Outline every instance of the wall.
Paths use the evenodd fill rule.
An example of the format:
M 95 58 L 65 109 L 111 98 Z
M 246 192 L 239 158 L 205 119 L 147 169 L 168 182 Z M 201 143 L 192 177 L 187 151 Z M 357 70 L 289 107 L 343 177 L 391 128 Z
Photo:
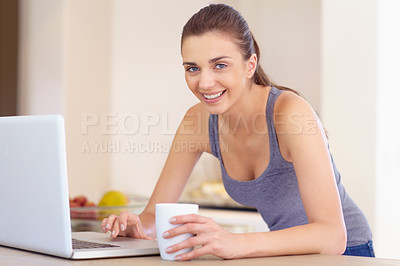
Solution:
M 329 139 L 332 153 L 335 159 L 336 164 L 341 173 L 343 182 L 349 194 L 365 213 L 373 229 L 375 229 L 375 190 L 374 186 L 375 178 L 376 128 L 377 124 L 376 113 L 377 109 L 376 104 L 377 89 L 376 84 L 376 0 L 357 0 L 349 1 L 345 0 L 331 1 L 327 0 L 322 2 L 322 73 L 321 110 L 322 120 L 329 133 Z
M 65 19 L 64 30 L 65 40 L 64 55 L 64 96 L 66 127 L 69 185 L 72 195 L 82 194 L 87 195 L 89 199 L 97 202 L 105 191 L 107 191 L 111 182 L 111 176 L 110 155 L 100 151 L 103 147 L 95 149 L 94 145 L 108 142 L 109 135 L 102 133 L 103 128 L 96 125 L 101 124 L 102 113 L 108 113 L 110 109 L 111 85 L 110 77 L 111 65 L 111 35 L 113 2 L 108 0 L 69 0 L 64 2 L 65 8 Z M 96 124 L 95 118 L 99 120 Z
M 359 0 L 347 1 L 343 0 L 331 1 L 327 0 L 322 2 L 322 60 L 322 117 L 329 132 L 332 150 L 343 178 L 343 182 L 351 196 L 365 213 L 372 227 L 375 249 L 377 257 L 400 258 L 397 243 L 400 233 L 398 228 L 400 216 L 396 211 L 396 203 L 400 201 L 400 197 L 398 191 L 400 176 L 400 143 L 397 136 L 400 127 L 396 119 L 400 111 L 398 103 L 400 87 L 397 83 L 400 40 L 397 33 L 400 22 L 397 12 L 400 7 L 400 3 L 395 0 Z
M 375 182 L 376 190 L 376 199 L 375 203 L 376 213 L 376 234 L 377 252 L 379 256 L 391 258 L 400 258 L 399 246 L 397 243 L 400 238 L 400 214 L 397 206 L 400 201 L 400 196 L 398 189 L 400 186 L 400 141 L 398 137 L 400 126 L 398 117 L 400 113 L 400 106 L 398 102 L 400 97 L 400 86 L 398 81 L 399 69 L 398 64 L 400 60 L 400 36 L 398 33 L 398 25 L 400 25 L 400 18 L 397 11 L 400 10 L 400 2 L 396 0 L 384 0 L 378 1 L 377 10 L 378 41 L 377 84 L 377 126 L 376 130 L 377 138 L 377 148 L 375 156 L 376 162 L 376 178 Z
M 302 94 L 319 114 L 321 102 L 320 96 L 321 78 L 321 16 L 321 0 L 303 0 L 299 1 L 285 0 L 254 0 L 252 1 L 234 1 L 238 4 L 234 4 L 246 19 L 260 47 L 261 55 L 261 64 L 266 72 L 272 79 L 275 83 L 295 89 Z
M 21 0 L 19 5 L 20 19 L 18 78 L 18 114 L 34 114 L 63 113 L 63 61 L 62 57 L 63 53 L 64 38 L 63 33 L 63 18 L 64 20 L 63 0 L 56 0 L 52 1 L 42 0 L 38 0 L 34 2 L 26 0 Z
M 95 152 L 85 152 L 84 144 L 88 142 L 104 142 L 109 136 L 98 133 L 102 130 L 98 127 L 88 129 L 88 134 L 83 133 L 87 127 L 82 121 L 85 114 L 97 114 L 109 112 L 110 64 L 110 40 L 111 2 L 106 0 L 88 0 L 84 1 L 72 0 L 46 0 L 28 1 L 22 0 L 20 4 L 20 26 L 18 96 L 19 107 L 18 114 L 63 114 L 65 118 L 69 183 L 71 196 L 83 194 L 96 201 L 109 186 L 110 180 L 110 162 L 109 155 Z

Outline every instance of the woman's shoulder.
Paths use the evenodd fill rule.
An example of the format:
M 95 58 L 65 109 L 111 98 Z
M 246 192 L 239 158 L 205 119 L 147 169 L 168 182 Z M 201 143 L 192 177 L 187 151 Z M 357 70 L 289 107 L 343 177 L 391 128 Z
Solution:
M 210 115 L 202 103 L 197 103 L 189 108 L 186 112 L 184 117 L 183 120 L 184 121 L 192 123 L 197 126 L 204 125 L 208 125 L 208 121 Z
M 275 105 L 274 110 L 274 114 L 275 112 L 286 113 L 314 113 L 314 111 L 310 104 L 307 102 L 305 98 L 294 92 L 293 91 L 283 90 L 282 92 L 277 99 Z
M 184 136 L 185 139 L 190 142 L 197 147 L 199 147 L 203 151 L 210 152 L 209 144 L 208 127 L 208 122 L 210 114 L 208 112 L 204 107 L 202 103 L 198 103 L 190 107 L 186 112 L 182 120 L 178 130 L 177 134 Z
M 277 122 L 275 126 L 280 127 L 287 130 L 292 131 L 293 127 L 299 126 L 299 123 L 303 124 L 316 119 L 315 112 L 310 104 L 301 96 L 291 91 L 283 91 L 276 100 L 273 113 L 274 113 L 274 121 Z
M 196 113 L 196 114 L 200 113 L 204 114 L 202 113 L 207 113 L 209 114 L 204 106 L 205 105 L 200 102 L 198 103 L 193 105 L 188 109 L 186 113 Z
M 273 114 L 275 129 L 278 139 L 279 145 L 281 148 L 281 152 L 286 160 L 291 161 L 290 150 L 294 143 L 299 143 L 311 137 L 319 135 L 318 132 L 319 127 L 316 115 L 312 107 L 302 96 L 290 91 L 283 91 L 277 99 L 274 108 Z

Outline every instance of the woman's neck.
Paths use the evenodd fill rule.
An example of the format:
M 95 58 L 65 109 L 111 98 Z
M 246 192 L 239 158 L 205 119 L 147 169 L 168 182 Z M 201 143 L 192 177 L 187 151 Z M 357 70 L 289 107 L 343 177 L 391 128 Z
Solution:
M 224 113 L 219 115 L 219 119 L 220 127 L 223 131 L 235 134 L 236 135 L 249 135 L 255 133 L 259 133 L 260 129 L 259 125 L 260 121 L 265 121 L 265 117 L 266 105 L 270 89 L 270 87 L 266 87 L 252 83 L 240 99 L 235 105 L 230 108 Z

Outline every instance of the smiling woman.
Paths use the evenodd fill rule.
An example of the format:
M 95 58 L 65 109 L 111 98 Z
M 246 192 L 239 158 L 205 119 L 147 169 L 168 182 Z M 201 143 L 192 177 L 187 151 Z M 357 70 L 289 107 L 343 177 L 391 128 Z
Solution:
M 213 4 L 203 8 L 190 19 L 183 28 L 181 43 L 181 51 L 186 82 L 190 90 L 201 101 L 188 110 L 176 133 L 173 145 L 193 144 L 187 149 L 171 149 L 151 198 L 145 210 L 139 216 L 129 213 L 123 213 L 119 216 L 112 215 L 102 221 L 103 232 L 113 232 L 111 238 L 118 235 L 142 238 L 155 238 L 156 233 L 154 224 L 155 204 L 165 202 L 177 202 L 194 167 L 203 152 L 211 153 L 220 160 L 223 181 L 227 192 L 239 203 L 257 208 L 271 231 L 259 233 L 233 234 L 226 231 L 212 219 L 198 215 L 185 215 L 173 217 L 169 223 L 180 225 L 163 233 L 163 237 L 168 238 L 191 232 L 194 236 L 180 243 L 167 247 L 166 252 L 171 254 L 189 247 L 200 246 L 192 251 L 175 257 L 176 260 L 187 260 L 208 254 L 228 259 L 236 258 L 315 253 L 341 255 L 374 256 L 371 232 L 366 218 L 346 192 L 341 182 L 341 178 L 330 153 L 327 139 L 322 124 L 312 108 L 303 98 L 289 89 L 278 86 L 270 81 L 259 64 L 260 53 L 256 42 L 244 18 L 232 7 L 222 4 Z

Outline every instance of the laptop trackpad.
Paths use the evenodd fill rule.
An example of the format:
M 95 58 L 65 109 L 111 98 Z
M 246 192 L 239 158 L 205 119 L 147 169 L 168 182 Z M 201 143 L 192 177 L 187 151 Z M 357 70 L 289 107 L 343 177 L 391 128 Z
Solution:
M 108 234 L 96 232 L 72 232 L 72 239 L 94 242 L 101 244 L 105 244 L 112 245 L 104 248 L 76 249 L 73 250 L 72 258 L 75 259 L 91 258 L 112 257 L 137 256 L 152 255 L 158 255 L 159 251 L 157 242 L 152 240 L 147 240 L 122 237 L 111 238 Z

